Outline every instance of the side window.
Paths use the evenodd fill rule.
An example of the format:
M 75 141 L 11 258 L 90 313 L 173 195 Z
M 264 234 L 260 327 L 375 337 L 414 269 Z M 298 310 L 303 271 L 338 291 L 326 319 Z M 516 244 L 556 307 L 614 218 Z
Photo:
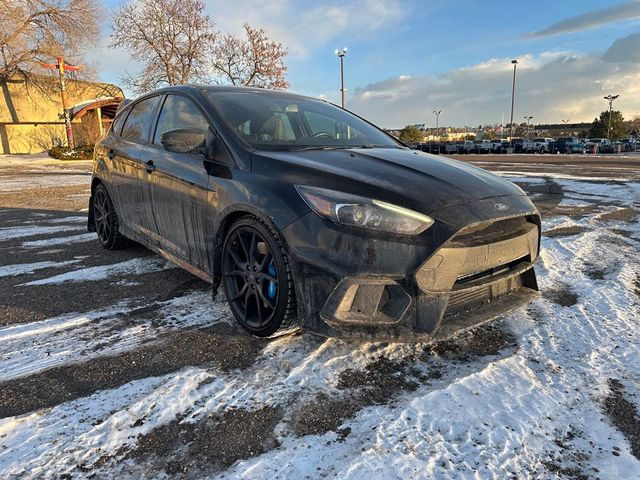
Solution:
M 123 112 L 123 113 L 117 116 L 112 123 L 111 129 L 110 132 L 112 135 L 120 135 L 122 128 L 124 120 L 127 116 L 127 112 Z
M 183 128 L 194 128 L 206 131 L 209 126 L 208 122 L 193 102 L 186 98 L 178 95 L 169 95 L 166 99 L 162 107 L 154 137 L 154 144 L 161 145 L 160 139 L 162 134 L 166 131 Z
M 121 136 L 126 139 L 138 142 L 145 142 L 148 137 L 154 117 L 155 110 L 159 100 L 160 96 L 154 96 L 137 103 L 133 107 L 128 115 L 123 127 Z

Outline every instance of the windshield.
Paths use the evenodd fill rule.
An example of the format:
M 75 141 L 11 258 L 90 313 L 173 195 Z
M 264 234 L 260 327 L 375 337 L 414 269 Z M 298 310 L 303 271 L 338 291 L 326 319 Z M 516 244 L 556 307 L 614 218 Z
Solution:
M 367 148 L 378 147 L 397 148 L 402 146 L 377 128 L 339 108 L 326 102 L 267 91 L 263 92 L 250 92 L 246 91 L 230 92 L 208 91 L 206 94 L 215 110 L 228 127 L 235 135 L 254 148 L 264 150 L 289 150 L 333 148 Z

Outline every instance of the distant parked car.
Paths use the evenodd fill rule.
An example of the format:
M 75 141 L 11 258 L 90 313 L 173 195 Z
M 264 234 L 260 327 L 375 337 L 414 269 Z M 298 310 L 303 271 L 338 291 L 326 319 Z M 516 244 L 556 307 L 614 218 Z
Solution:
M 554 151 L 558 153 L 564 153 L 568 154 L 575 153 L 585 153 L 585 145 L 579 138 L 575 137 L 561 137 L 556 140 L 555 145 Z
M 622 151 L 622 143 L 617 141 L 613 142 L 606 141 L 606 142 L 601 144 L 600 149 L 600 153 L 606 154 L 610 154 L 617 153 Z
M 510 146 L 508 141 L 507 140 L 499 139 L 494 139 L 490 141 L 491 147 L 491 153 L 499 154 L 506 153 L 507 149 Z
M 468 154 L 474 151 L 475 145 L 473 141 L 465 140 L 458 143 L 458 153 L 463 154 Z
M 458 143 L 452 141 L 450 142 L 445 142 L 444 147 L 444 152 L 442 153 L 449 154 L 453 154 L 458 153 Z
M 551 153 L 553 145 L 555 141 L 551 138 L 544 138 L 533 138 L 533 147 L 535 152 L 542 153 Z
M 489 140 L 476 140 L 478 141 L 474 141 L 474 153 L 479 154 L 487 154 L 491 152 L 491 144 Z
M 519 138 L 513 139 L 514 153 L 533 153 L 534 151 L 533 142 L 527 139 Z
M 623 153 L 624 152 L 632 152 L 636 151 L 638 144 L 636 139 L 632 138 L 626 138 L 621 140 L 621 145 Z
M 587 153 L 600 153 L 603 145 L 608 141 L 602 138 L 589 138 L 591 139 L 586 139 L 584 143 Z

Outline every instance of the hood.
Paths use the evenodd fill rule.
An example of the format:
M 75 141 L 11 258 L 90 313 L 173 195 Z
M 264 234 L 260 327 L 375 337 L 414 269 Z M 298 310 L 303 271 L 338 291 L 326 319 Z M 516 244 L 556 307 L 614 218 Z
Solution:
M 491 173 L 463 162 L 418 151 L 405 149 L 372 148 L 368 149 L 351 149 L 274 152 L 256 152 L 252 164 L 254 172 L 276 177 L 292 183 L 328 188 L 399 204 L 426 213 L 457 204 L 503 195 L 524 195 L 523 191 L 514 184 Z

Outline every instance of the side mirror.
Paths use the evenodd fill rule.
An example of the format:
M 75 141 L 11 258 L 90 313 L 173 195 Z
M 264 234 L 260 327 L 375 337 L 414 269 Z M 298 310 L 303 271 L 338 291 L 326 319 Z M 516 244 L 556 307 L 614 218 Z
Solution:
M 162 134 L 160 140 L 161 143 L 166 150 L 171 152 L 193 154 L 199 154 L 203 153 L 203 149 L 207 136 L 204 130 L 192 128 L 186 128 L 184 129 L 176 129 L 167 131 Z

